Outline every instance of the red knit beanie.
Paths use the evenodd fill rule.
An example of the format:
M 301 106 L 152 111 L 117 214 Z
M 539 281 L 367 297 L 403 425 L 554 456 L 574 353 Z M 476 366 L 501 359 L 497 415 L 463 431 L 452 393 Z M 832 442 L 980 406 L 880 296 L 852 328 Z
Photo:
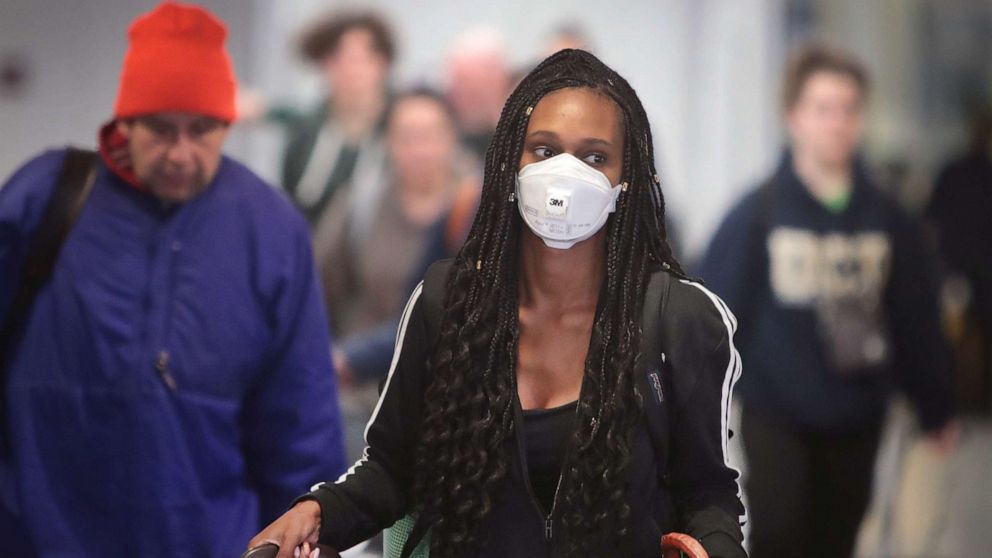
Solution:
M 227 30 L 223 23 L 209 12 L 201 7 L 167 1 L 135 20 L 128 30 L 129 47 L 125 55 L 118 94 L 114 109 L 115 119 L 159 112 L 186 112 L 206 115 L 229 122 L 235 119 L 235 78 L 231 62 L 224 46 Z

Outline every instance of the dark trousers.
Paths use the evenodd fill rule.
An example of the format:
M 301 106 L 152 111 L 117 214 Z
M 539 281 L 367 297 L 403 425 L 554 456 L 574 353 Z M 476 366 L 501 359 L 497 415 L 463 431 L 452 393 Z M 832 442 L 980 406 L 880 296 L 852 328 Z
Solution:
M 874 423 L 856 431 L 841 433 L 824 433 L 801 428 L 793 421 L 746 404 L 743 408 L 741 434 L 748 464 L 747 497 L 750 522 L 750 558 L 848 557 L 852 555 L 859 527 L 870 499 L 874 463 L 878 446 L 881 426 Z

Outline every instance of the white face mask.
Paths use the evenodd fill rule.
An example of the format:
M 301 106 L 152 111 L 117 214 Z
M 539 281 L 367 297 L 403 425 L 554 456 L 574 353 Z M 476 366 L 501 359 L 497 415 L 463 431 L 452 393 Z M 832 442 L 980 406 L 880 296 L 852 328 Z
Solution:
M 527 165 L 517 174 L 516 193 L 519 212 L 527 226 L 551 248 L 568 249 L 575 244 L 592 236 L 602 228 L 611 212 L 615 211 L 616 200 L 621 191 L 621 185 L 613 186 L 607 176 L 567 152 L 548 159 Z

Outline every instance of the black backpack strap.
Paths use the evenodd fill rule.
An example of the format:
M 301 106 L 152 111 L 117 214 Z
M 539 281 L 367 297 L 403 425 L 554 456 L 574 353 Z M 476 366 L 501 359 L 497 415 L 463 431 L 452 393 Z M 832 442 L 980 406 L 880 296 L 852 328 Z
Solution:
M 432 263 L 426 270 L 423 280 L 423 290 L 421 302 L 428 338 L 434 343 L 439 333 L 443 316 L 443 303 L 445 291 L 449 274 L 454 263 L 454 259 L 445 259 Z M 432 343 L 430 350 L 434 348 Z
M 667 284 L 672 278 L 665 272 L 655 272 L 650 276 L 644 299 L 642 331 L 642 353 L 648 363 L 660 364 L 662 350 L 660 344 L 660 320 L 663 310 L 664 296 Z
M 28 319 L 38 293 L 51 276 L 60 251 L 93 186 L 95 175 L 97 154 L 92 151 L 69 148 L 66 153 L 54 192 L 49 200 L 36 232 L 29 245 L 26 261 L 21 270 L 17 291 L 0 329 L 0 410 L 5 400 L 6 375 L 8 362 L 19 341 L 22 330 Z
M 664 353 L 663 334 L 661 323 L 671 282 L 679 279 L 664 270 L 651 274 L 645 293 L 642 320 L 641 355 L 642 361 L 637 371 L 640 382 L 645 415 L 645 424 L 659 463 L 659 476 L 664 480 L 667 462 L 669 439 L 668 433 L 669 425 L 668 410 L 672 403 L 669 396 L 672 392 L 670 388 L 672 382 Z

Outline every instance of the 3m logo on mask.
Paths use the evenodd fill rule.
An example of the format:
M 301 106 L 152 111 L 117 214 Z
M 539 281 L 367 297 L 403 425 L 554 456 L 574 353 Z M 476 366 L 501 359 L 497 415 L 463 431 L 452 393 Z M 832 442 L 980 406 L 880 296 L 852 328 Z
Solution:
M 557 249 L 568 249 L 577 243 L 589 238 L 602 228 L 615 208 L 615 202 L 622 189 L 613 185 L 607 176 L 569 153 L 562 153 L 553 157 L 526 165 L 517 175 L 518 210 L 522 218 L 531 231 L 543 240 L 546 246 Z
M 548 218 L 564 219 L 567 217 L 570 197 L 568 193 L 549 188 L 547 194 L 545 208 L 545 212 Z

